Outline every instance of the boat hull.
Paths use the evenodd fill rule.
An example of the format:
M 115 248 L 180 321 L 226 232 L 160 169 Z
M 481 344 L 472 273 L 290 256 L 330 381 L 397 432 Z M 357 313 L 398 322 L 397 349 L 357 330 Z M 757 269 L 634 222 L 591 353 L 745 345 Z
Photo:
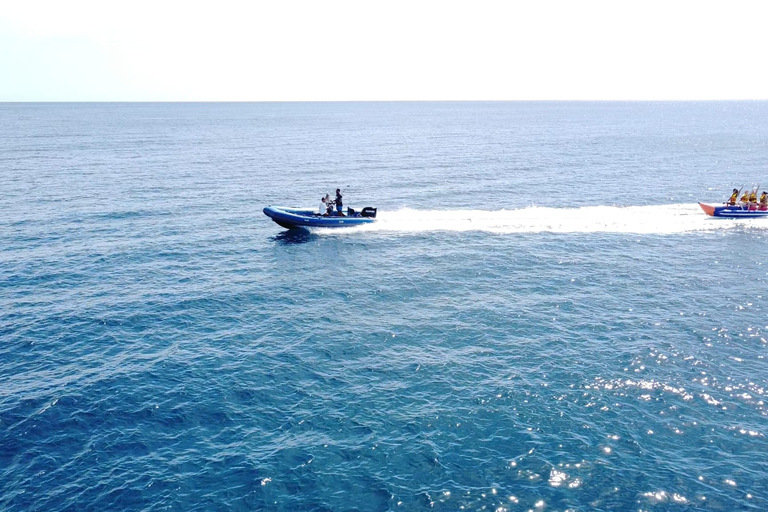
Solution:
M 699 205 L 706 214 L 713 217 L 734 218 L 753 218 L 768 217 L 768 210 L 756 210 L 744 208 L 740 206 L 718 205 L 714 205 L 703 203 L 699 203 Z
M 375 217 L 364 217 L 357 213 L 352 215 L 338 216 L 321 216 L 311 210 L 296 208 L 274 206 L 268 206 L 263 209 L 264 214 L 270 218 L 279 225 L 287 229 L 297 229 L 317 227 L 329 228 L 330 227 L 348 227 L 369 224 L 375 222 Z

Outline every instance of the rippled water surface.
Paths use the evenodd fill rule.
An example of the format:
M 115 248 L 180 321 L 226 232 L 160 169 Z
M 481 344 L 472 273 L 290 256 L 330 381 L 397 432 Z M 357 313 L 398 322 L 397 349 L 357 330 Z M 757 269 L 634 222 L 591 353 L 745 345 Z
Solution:
M 736 221 L 706 218 L 695 202 L 720 202 L 731 188 L 768 183 L 768 102 L 719 103 L 368 103 L 284 104 L 0 104 L 0 510 L 764 510 L 768 508 L 768 351 L 768 219 Z M 285 231 L 260 213 L 267 204 L 310 206 L 339 186 L 348 206 L 378 206 L 377 224 L 343 230 Z

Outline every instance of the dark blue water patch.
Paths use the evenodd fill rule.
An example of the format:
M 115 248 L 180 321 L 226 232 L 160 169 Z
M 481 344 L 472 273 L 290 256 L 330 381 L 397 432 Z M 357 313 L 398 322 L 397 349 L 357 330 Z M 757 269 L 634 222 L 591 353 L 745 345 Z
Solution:
M 282 245 L 291 245 L 308 243 L 317 240 L 317 235 L 313 235 L 309 230 L 299 229 L 295 229 L 291 230 L 286 230 L 272 237 L 271 240 Z

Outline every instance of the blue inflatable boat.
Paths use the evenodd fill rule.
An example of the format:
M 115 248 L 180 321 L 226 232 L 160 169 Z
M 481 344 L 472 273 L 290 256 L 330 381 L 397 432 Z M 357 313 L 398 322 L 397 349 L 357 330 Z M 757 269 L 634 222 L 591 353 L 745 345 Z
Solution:
M 768 217 L 768 210 L 761 210 L 758 204 L 745 206 L 737 205 L 715 205 L 703 203 L 699 203 L 699 205 L 706 214 L 714 217 L 737 218 L 751 218 Z
M 263 209 L 264 214 L 269 217 L 276 223 L 284 228 L 291 229 L 317 227 L 348 227 L 371 223 L 375 221 L 377 208 L 367 207 L 358 212 L 351 208 L 344 209 L 341 215 L 319 215 L 316 211 L 298 208 L 283 207 L 277 206 L 269 206 Z

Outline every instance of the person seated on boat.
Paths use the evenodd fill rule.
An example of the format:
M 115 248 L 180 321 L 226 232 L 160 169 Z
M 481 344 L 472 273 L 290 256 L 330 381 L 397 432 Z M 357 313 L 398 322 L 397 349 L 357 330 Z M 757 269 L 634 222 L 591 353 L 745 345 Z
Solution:
M 738 190 L 734 188 L 732 193 L 730 197 L 727 202 L 727 205 L 732 206 L 736 205 L 738 199 L 738 195 L 739 191 Z
M 763 191 L 760 197 L 759 202 L 759 210 L 762 211 L 768 211 L 768 193 L 765 191 Z
M 757 195 L 757 189 L 753 189 L 749 197 L 749 209 L 752 210 L 756 210 L 757 208 L 757 204 L 758 200 Z
M 749 191 L 745 191 L 740 200 L 741 205 L 744 207 L 748 206 L 749 202 Z
M 326 197 L 322 197 L 321 199 L 321 203 L 319 206 L 318 210 L 318 215 L 325 216 L 327 216 L 330 207 L 326 202 Z
M 337 215 L 341 216 L 345 216 L 342 212 L 343 203 L 342 202 L 342 196 L 338 187 L 336 190 L 336 197 L 335 202 Z

